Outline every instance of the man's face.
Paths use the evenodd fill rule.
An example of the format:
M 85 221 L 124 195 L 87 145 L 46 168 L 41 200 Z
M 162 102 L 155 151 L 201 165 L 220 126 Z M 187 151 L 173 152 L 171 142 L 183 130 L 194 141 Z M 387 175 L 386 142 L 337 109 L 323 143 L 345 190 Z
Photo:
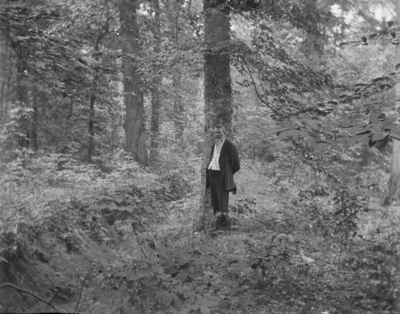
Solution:
M 224 134 L 222 129 L 215 129 L 214 131 L 214 135 L 215 139 L 219 140 L 223 138 Z

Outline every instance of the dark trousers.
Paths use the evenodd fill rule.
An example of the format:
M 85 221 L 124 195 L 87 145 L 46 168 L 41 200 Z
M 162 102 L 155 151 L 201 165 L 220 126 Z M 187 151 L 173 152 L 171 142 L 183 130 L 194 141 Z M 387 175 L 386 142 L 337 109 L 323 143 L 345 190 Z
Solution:
M 214 211 L 214 215 L 217 212 L 226 213 L 228 212 L 229 192 L 222 189 L 221 182 L 221 171 L 208 170 L 209 172 L 210 193 L 211 195 L 211 203 Z

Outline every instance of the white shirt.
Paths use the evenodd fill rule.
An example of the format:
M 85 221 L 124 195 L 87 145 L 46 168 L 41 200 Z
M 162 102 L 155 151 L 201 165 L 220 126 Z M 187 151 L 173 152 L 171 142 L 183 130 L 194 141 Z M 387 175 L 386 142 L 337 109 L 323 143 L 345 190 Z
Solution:
M 221 141 L 223 142 L 219 145 L 219 149 L 217 149 L 217 145 L 215 144 L 214 148 L 213 155 L 212 159 L 208 167 L 208 169 L 216 171 L 220 171 L 219 160 L 220 154 L 224 141 Z

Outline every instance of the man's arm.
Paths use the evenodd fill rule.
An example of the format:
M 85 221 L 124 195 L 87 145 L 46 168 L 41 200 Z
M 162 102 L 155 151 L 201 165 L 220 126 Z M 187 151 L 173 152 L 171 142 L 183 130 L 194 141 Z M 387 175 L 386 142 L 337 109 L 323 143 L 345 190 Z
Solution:
M 234 174 L 238 171 L 240 170 L 240 163 L 238 153 L 238 151 L 235 145 L 233 144 L 229 145 L 231 146 L 231 165 L 232 173 Z

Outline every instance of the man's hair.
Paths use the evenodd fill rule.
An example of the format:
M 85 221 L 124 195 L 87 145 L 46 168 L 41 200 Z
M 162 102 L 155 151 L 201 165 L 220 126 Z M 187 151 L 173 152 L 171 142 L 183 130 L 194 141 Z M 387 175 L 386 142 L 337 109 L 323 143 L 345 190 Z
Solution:
M 214 129 L 219 129 L 223 131 L 225 134 L 226 132 L 225 127 L 221 124 L 217 124 Z

